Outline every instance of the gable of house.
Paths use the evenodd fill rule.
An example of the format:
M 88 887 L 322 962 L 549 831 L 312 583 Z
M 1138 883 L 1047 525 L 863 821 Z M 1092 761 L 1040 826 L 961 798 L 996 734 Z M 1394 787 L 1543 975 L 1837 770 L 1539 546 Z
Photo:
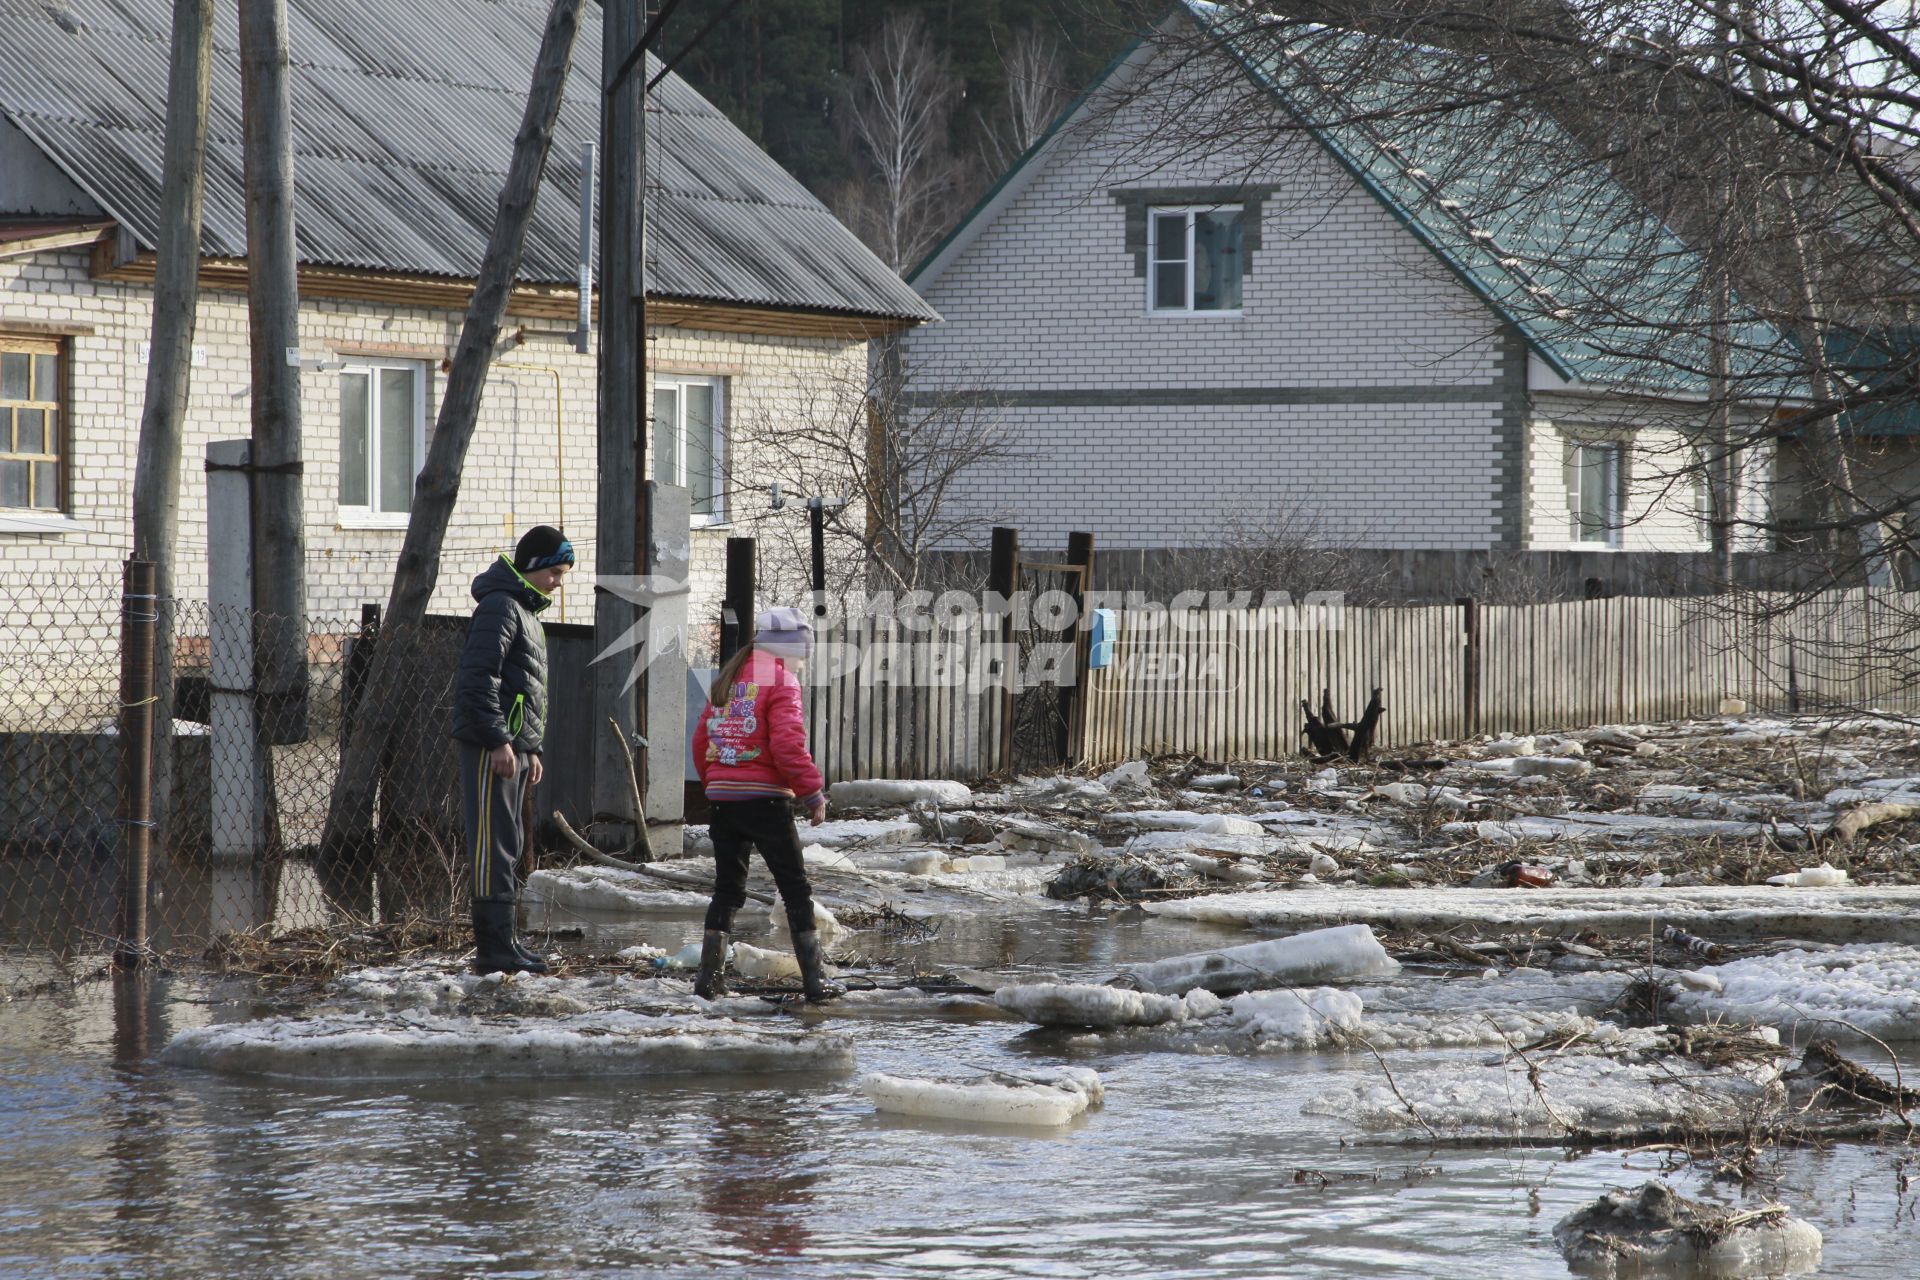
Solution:
M 1521 335 L 1535 355 L 1565 382 L 1662 394 L 1698 395 L 1705 390 L 1706 331 L 1712 306 L 1705 263 L 1545 110 L 1514 105 L 1494 69 L 1475 56 L 1324 27 L 1273 26 L 1251 12 L 1198 0 L 1181 0 L 1168 23 L 1193 22 L 1283 114 L 1274 135 L 1297 131 L 1311 139 L 1448 271 Z M 1151 40 L 1124 54 L 909 278 L 926 291 L 973 238 L 1075 127 L 1102 127 L 1103 102 L 1127 99 L 1129 78 L 1166 74 L 1145 68 L 1157 57 Z M 1758 399 L 1794 394 L 1790 343 L 1736 298 L 1727 332 L 1735 387 Z M 1256 183 L 1274 157 L 1240 146 Z

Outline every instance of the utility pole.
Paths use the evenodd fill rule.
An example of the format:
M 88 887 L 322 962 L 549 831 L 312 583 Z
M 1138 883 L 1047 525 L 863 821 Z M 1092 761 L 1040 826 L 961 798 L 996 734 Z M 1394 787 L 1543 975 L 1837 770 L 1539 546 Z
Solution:
M 257 636 L 255 687 L 263 701 L 262 731 L 268 743 L 298 742 L 306 738 L 307 645 L 305 600 L 297 269 L 286 0 L 241 0 L 239 14 L 247 219 L 253 487 L 252 528 Z
M 213 16 L 213 0 L 174 0 L 160 220 L 156 241 L 156 276 L 151 335 L 133 495 L 133 559 L 153 564 L 158 598 L 155 650 L 163 659 L 155 664 L 152 769 L 153 815 L 160 828 L 163 850 L 170 807 L 172 751 L 173 653 L 176 589 L 175 566 L 184 424 L 190 391 L 192 346 L 196 328 L 199 244 L 202 221 L 204 158 L 207 131 Z
M 646 477 L 644 417 L 645 368 L 643 198 L 646 66 L 643 60 L 622 79 L 619 73 L 643 36 L 643 0 L 604 0 L 601 85 L 601 324 L 598 357 L 597 496 L 594 570 L 597 578 L 634 578 L 642 572 L 646 542 L 640 487 Z M 638 738 L 639 712 L 627 662 L 611 658 L 592 666 L 593 740 L 592 812 L 595 838 L 605 850 L 633 847 L 639 834 L 625 752 L 604 728 L 609 722 L 628 744 Z M 633 602 L 604 587 L 595 593 L 596 651 L 608 654 L 641 618 Z

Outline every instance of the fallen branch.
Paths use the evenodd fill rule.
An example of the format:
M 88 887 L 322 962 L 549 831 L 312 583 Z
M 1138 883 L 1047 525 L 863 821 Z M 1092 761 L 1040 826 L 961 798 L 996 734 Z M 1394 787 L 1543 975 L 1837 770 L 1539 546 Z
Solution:
M 1832 825 L 1831 834 L 1840 841 L 1849 841 L 1857 837 L 1860 832 L 1881 823 L 1908 819 L 1920 814 L 1920 806 L 1893 802 L 1873 802 L 1860 805 L 1840 815 Z
M 601 851 L 574 831 L 560 812 L 555 810 L 553 817 L 556 827 L 567 841 L 576 851 L 600 864 L 667 882 L 712 893 L 714 886 L 712 882 L 692 874 L 658 869 L 645 864 L 627 861 Z M 745 896 L 754 901 L 771 906 L 775 901 L 775 896 L 745 888 Z

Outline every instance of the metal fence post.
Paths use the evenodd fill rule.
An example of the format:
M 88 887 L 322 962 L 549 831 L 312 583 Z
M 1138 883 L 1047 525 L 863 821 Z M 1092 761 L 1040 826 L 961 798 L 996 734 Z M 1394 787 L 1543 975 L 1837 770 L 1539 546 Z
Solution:
M 155 564 L 147 561 L 124 561 L 121 619 L 121 656 L 119 726 L 120 776 L 118 815 L 124 850 L 124 890 L 120 936 L 113 959 L 123 969 L 141 966 L 148 951 L 148 893 L 152 823 L 152 768 L 154 701 L 154 642 L 158 616 Z

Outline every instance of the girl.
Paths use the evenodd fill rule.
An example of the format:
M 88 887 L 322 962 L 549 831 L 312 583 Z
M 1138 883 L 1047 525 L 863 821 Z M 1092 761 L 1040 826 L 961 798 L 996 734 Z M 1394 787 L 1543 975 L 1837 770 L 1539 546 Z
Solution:
M 824 782 L 808 751 L 799 683 L 783 661 L 805 659 L 812 649 L 812 629 L 798 609 L 777 607 L 758 616 L 753 641 L 736 652 L 718 672 L 692 738 L 696 768 L 712 810 L 711 831 L 716 867 L 714 894 L 707 913 L 695 993 L 704 998 L 725 994 L 723 976 L 733 915 L 744 903 L 750 852 L 756 847 L 773 875 L 785 907 L 807 1000 L 816 1004 L 844 992 L 842 987 L 825 979 L 810 890 L 791 806 L 797 796 L 814 826 L 825 820 Z

